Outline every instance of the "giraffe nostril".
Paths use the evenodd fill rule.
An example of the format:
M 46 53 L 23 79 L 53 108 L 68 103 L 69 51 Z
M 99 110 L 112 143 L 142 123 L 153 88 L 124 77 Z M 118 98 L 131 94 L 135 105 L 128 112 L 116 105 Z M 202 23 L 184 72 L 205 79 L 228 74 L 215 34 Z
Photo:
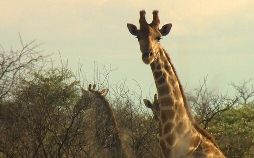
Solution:
M 144 58 L 148 58 L 153 56 L 153 51 L 145 51 L 144 53 L 143 51 L 142 57 Z
M 148 58 L 149 57 L 149 53 L 147 52 L 146 52 L 142 54 L 143 58 Z

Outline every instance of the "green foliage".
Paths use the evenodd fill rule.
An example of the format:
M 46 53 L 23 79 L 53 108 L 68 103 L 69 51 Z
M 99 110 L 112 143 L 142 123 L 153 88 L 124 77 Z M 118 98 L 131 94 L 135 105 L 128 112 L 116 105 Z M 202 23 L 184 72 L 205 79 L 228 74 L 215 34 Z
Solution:
M 244 157 L 249 158 L 254 156 L 253 152 L 254 146 L 254 110 L 253 105 L 245 105 L 237 108 L 233 108 L 223 113 L 215 118 L 211 123 L 211 125 L 209 129 L 218 140 L 218 143 L 226 155 L 231 158 L 242 158 Z
M 14 94 L 17 99 L 23 98 L 24 99 L 28 99 L 25 101 L 29 102 L 33 102 L 40 101 L 39 104 L 44 104 L 50 106 L 62 106 L 65 104 L 71 104 L 75 103 L 78 97 L 78 91 L 79 93 L 78 87 L 79 81 L 75 80 L 74 76 L 69 70 L 65 69 L 51 69 L 42 73 L 34 72 L 29 75 L 31 76 L 27 76 L 26 79 L 22 79 Z
M 110 149 L 111 142 L 108 142 L 108 147 L 98 145 L 96 142 L 96 130 L 100 131 L 108 127 L 96 129 L 96 120 L 101 120 L 102 125 L 109 116 L 105 116 L 105 111 L 101 111 L 96 113 L 97 109 L 106 110 L 100 105 L 95 105 L 92 101 L 99 104 L 96 99 L 92 99 L 80 97 L 79 83 L 71 72 L 65 69 L 51 69 L 41 72 L 34 72 L 29 74 L 24 78 L 20 78 L 18 83 L 15 88 L 10 99 L 6 100 L 0 104 L 0 157 L 20 157 L 21 155 L 25 157 L 109 157 L 106 152 Z M 151 117 L 147 117 L 145 113 L 139 113 L 142 105 L 137 105 L 127 97 L 123 103 L 122 100 L 124 99 L 118 96 L 112 101 L 115 108 L 117 120 L 120 125 L 120 135 L 123 140 L 124 145 L 132 156 L 137 157 L 144 157 L 149 156 L 158 157 L 160 150 L 157 141 L 157 128 L 156 123 Z M 105 139 L 105 141 L 111 141 L 107 138 L 112 138 L 112 133 L 106 130 L 107 135 L 100 139 Z M 82 110 L 74 110 L 80 106 L 85 108 Z
M 105 108 L 99 108 L 96 113 L 96 107 L 102 107 L 99 101 L 91 103 L 94 99 L 83 98 L 84 95 L 80 96 L 80 91 L 79 82 L 70 70 L 63 69 L 52 69 L 30 73 L 18 80 L 12 88 L 10 97 L 0 100 L 0 157 L 102 157 L 110 157 L 107 154 L 112 144 L 108 138 L 113 136 L 105 126 L 109 116 L 105 116 Z M 231 158 L 249 158 L 254 157 L 254 102 L 250 100 L 254 92 L 246 91 L 246 84 L 243 86 L 235 86 L 240 93 L 238 95 L 239 100 L 233 99 L 215 94 L 208 93 L 207 88 L 203 94 L 202 89 L 198 91 L 197 98 L 192 98 L 194 103 L 192 107 L 196 115 L 195 117 L 200 119 L 210 132 L 216 139 L 218 144 L 225 155 Z M 130 157 L 160 157 L 160 150 L 158 144 L 158 124 L 147 110 L 143 104 L 137 104 L 137 94 L 133 94 L 121 87 L 120 92 L 116 91 L 115 97 L 109 100 L 116 114 L 116 118 L 120 131 L 120 137 Z M 108 145 L 103 147 L 96 144 L 96 131 L 103 132 L 102 129 L 106 130 L 106 134 L 103 138 Z M 99 128 L 96 130 L 96 120 L 102 120 Z
M 0 127 L 1 131 L 0 142 L 0 150 L 5 156 L 10 157 L 21 155 L 26 157 L 41 156 L 46 157 L 56 155 L 60 156 L 64 154 L 67 155 L 63 149 L 64 145 L 68 144 L 68 139 L 77 135 L 77 132 L 72 136 L 68 129 L 73 128 L 74 120 L 72 110 L 79 96 L 78 84 L 80 83 L 76 80 L 71 72 L 65 69 L 53 69 L 40 73 L 36 72 L 29 74 L 26 78 L 20 79 L 19 85 L 16 85 L 16 90 L 12 92 L 12 99 L 1 103 Z M 76 130 L 81 128 L 79 125 Z
M 31 43 L 25 44 L 23 42 L 21 36 L 20 37 L 20 42 L 22 46 L 22 48 L 18 50 L 15 51 L 11 49 L 10 51 L 5 51 L 3 47 L 0 46 L 0 101 L 5 98 L 8 98 L 10 92 L 13 88 L 16 83 L 17 79 L 21 76 L 26 74 L 31 71 L 34 70 L 40 69 L 42 63 L 46 58 L 46 56 L 42 56 L 38 50 L 39 45 L 34 43 L 36 42 L 34 41 L 29 42 Z

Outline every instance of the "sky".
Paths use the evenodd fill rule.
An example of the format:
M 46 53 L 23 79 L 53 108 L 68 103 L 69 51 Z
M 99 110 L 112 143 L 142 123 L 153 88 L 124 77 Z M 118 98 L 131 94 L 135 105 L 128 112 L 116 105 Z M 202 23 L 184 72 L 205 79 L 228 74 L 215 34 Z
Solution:
M 142 93 L 142 98 L 151 97 L 156 91 L 150 67 L 142 62 L 138 42 L 136 38 L 130 34 L 126 26 L 127 23 L 132 23 L 138 26 L 139 11 L 143 9 L 146 10 L 146 18 L 149 23 L 152 18 L 152 11 L 155 9 L 159 10 L 161 26 L 167 23 L 172 23 L 172 28 L 170 33 L 161 40 L 162 46 L 166 49 L 177 72 L 180 80 L 186 92 L 193 92 L 207 77 L 207 85 L 210 90 L 222 93 L 231 93 L 232 89 L 231 83 L 238 84 L 254 78 L 254 0 L 209 0 L 205 1 L 195 0 L 190 0 L 186 1 L 182 0 L 175 1 L 171 0 L 126 0 L 122 1 L 112 0 L 13 0 L 0 0 L 0 45 L 6 50 L 12 49 L 17 50 L 21 48 L 19 33 L 22 37 L 22 39 L 26 44 L 33 40 L 42 44 L 38 49 L 43 50 L 42 54 L 47 55 L 51 54 L 50 58 L 58 65 L 60 56 L 63 61 L 68 61 L 68 66 L 76 73 L 81 66 L 83 75 L 90 83 L 99 82 L 95 72 L 98 68 L 102 82 L 105 73 L 110 72 L 108 76 L 109 88 L 113 87 L 120 84 L 125 84 L 130 90 L 138 93 Z

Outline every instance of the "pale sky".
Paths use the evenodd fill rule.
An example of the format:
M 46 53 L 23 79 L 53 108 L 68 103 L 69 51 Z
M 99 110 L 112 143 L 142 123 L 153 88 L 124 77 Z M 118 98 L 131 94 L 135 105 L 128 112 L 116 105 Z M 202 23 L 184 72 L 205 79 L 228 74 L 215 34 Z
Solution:
M 53 54 L 52 59 L 59 62 L 59 51 L 63 60 L 68 60 L 69 66 L 75 72 L 78 67 L 78 63 L 82 64 L 84 73 L 89 81 L 93 83 L 94 71 L 94 63 L 96 63 L 101 71 L 103 71 L 103 65 L 108 69 L 116 69 L 109 74 L 109 83 L 113 86 L 118 83 L 125 82 L 129 89 L 141 93 L 137 84 L 138 82 L 142 90 L 143 97 L 147 97 L 151 96 L 155 93 L 153 77 L 149 66 L 144 64 L 141 59 L 141 55 L 137 39 L 130 34 L 126 26 L 127 23 L 132 23 L 138 26 L 139 12 L 142 9 L 146 10 L 146 18 L 149 23 L 152 18 L 152 11 L 155 9 L 159 10 L 161 26 L 166 23 L 172 23 L 173 25 L 170 33 L 161 40 L 162 46 L 166 49 L 177 72 L 181 82 L 187 92 L 191 92 L 195 87 L 196 89 L 203 80 L 208 75 L 207 84 L 210 89 L 224 93 L 231 90 L 229 84 L 233 82 L 237 84 L 254 78 L 254 0 L 213 0 L 209 1 L 191 0 L 186 1 L 180 0 L 176 1 L 170 0 L 127 0 L 121 1 L 108 0 L 0 0 L 0 45 L 6 50 L 15 49 L 20 49 L 19 32 L 23 39 L 27 43 L 35 39 L 39 43 L 43 43 L 39 49 L 42 50 L 44 55 Z

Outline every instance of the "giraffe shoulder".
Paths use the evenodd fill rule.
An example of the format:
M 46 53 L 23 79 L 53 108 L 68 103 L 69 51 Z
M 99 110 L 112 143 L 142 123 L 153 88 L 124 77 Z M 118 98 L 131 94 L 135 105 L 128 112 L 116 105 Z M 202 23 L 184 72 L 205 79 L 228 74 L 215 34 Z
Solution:
M 198 124 L 196 122 L 192 123 L 194 124 L 194 128 L 201 134 L 208 139 L 217 147 L 219 146 L 217 144 L 214 137 L 204 129 Z

